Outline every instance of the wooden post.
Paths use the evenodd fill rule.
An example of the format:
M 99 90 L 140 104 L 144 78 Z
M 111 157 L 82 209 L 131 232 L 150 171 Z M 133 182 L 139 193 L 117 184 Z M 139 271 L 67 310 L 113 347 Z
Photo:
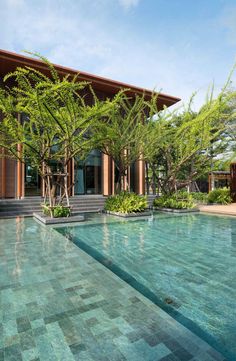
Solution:
M 143 160 L 140 160 L 136 162 L 135 167 L 135 189 L 136 193 L 141 195 L 145 194 L 145 165 Z
M 208 194 L 211 190 L 211 174 L 208 174 Z
M 2 184 L 1 191 L 1 197 L 4 198 L 6 197 L 6 165 L 5 150 L 6 149 L 2 148 L 2 157 L 1 162 L 2 170 L 1 174 L 2 172 L 1 186 Z
M 230 190 L 231 196 L 234 202 L 236 202 L 236 163 L 231 163 L 230 166 L 230 177 L 231 175 L 230 182 Z
M 112 175 L 113 171 L 112 169 L 113 167 L 111 159 L 108 155 L 104 154 L 102 154 L 102 165 L 103 163 L 102 170 L 102 176 L 103 188 L 102 186 L 103 191 L 103 195 L 111 195 L 113 191 L 114 188 L 113 183 L 113 177 Z

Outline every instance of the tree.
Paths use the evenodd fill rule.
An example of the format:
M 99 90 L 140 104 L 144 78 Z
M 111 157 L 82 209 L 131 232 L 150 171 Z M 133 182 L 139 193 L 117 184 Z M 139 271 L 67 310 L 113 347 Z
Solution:
M 37 56 L 47 64 L 50 75 L 48 76 L 30 67 L 20 68 L 4 77 L 4 82 L 13 81 L 14 85 L 9 87 L 0 88 L 0 110 L 3 116 L 3 120 L 0 124 L 0 145 L 6 152 L 7 156 L 25 162 L 30 162 L 31 166 L 35 167 L 44 180 L 46 185 L 45 200 L 49 202 L 50 212 L 53 217 L 53 209 L 56 205 L 61 204 L 65 197 L 67 201 L 67 207 L 69 207 L 68 164 L 73 157 L 78 156 L 83 160 L 94 147 L 94 141 L 91 135 L 91 125 L 99 118 L 105 115 L 111 105 L 110 101 L 100 102 L 96 97 L 92 105 L 87 105 L 81 92 L 87 87 L 87 91 L 90 91 L 87 83 L 78 81 L 78 75 L 60 77 L 51 63 L 43 57 Z
M 118 179 L 116 187 L 116 191 L 125 190 L 129 190 L 129 185 L 127 182 L 127 175 L 128 167 L 136 161 L 141 159 L 145 145 L 144 141 L 147 128 L 145 124 L 146 114 L 146 105 L 144 99 L 144 97 L 136 96 L 135 99 L 131 99 L 127 96 L 125 91 L 118 93 L 114 100 L 114 105 L 104 117 L 99 119 L 93 128 L 94 136 L 96 139 L 97 148 L 105 154 L 111 157 L 114 162 L 116 170 L 118 171 Z
M 172 112 L 165 110 L 159 113 L 156 107 L 156 102 L 152 100 L 149 104 L 152 116 L 150 118 L 149 125 L 152 129 L 149 133 L 146 142 L 149 146 L 145 148 L 144 157 L 152 171 L 153 180 L 160 188 L 162 193 L 166 194 L 171 193 L 184 186 L 188 185 L 195 179 L 200 176 L 213 161 L 214 157 L 225 149 L 226 145 L 224 134 L 226 127 L 226 121 L 227 117 L 224 117 L 226 107 L 229 100 L 224 91 L 214 100 L 211 95 L 206 101 L 204 105 L 198 113 L 191 110 L 191 100 L 188 107 L 178 114 L 176 110 Z M 161 169 L 162 173 L 161 178 L 157 173 L 157 169 Z

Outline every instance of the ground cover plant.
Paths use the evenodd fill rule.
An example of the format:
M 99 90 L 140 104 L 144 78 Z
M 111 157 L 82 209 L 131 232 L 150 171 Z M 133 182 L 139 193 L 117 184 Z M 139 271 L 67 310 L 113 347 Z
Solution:
M 105 203 L 105 207 L 104 207 L 106 211 L 125 213 L 136 213 L 145 211 L 145 210 L 148 206 L 147 201 L 147 197 L 145 196 L 138 195 L 134 193 L 130 193 L 124 191 L 116 195 L 108 197 Z

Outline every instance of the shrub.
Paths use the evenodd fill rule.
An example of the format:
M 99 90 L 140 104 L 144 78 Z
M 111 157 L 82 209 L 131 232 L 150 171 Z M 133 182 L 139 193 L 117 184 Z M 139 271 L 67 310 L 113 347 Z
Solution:
M 192 192 L 190 193 L 185 190 L 179 190 L 176 194 L 177 194 L 177 198 L 190 199 L 191 199 L 198 202 L 206 203 L 207 201 L 208 195 L 207 193 L 199 192 Z
M 164 195 L 154 200 L 153 205 L 155 207 L 167 208 L 176 209 L 185 209 L 194 208 L 195 204 L 192 197 L 189 193 L 181 191 L 170 195 Z
M 230 195 L 230 190 L 226 188 L 219 188 L 212 191 L 208 194 L 208 203 L 224 204 L 228 204 L 232 202 L 232 199 Z
M 105 205 L 105 210 L 110 211 L 124 213 L 131 213 L 140 212 L 144 211 L 147 207 L 148 205 L 146 196 L 141 196 L 134 193 L 125 192 L 121 192 L 121 193 L 117 195 L 111 196 L 106 200 Z
M 63 205 L 58 205 L 53 208 L 53 215 L 55 218 L 62 217 L 68 217 L 70 214 L 70 208 L 62 206 Z
M 203 203 L 207 203 L 208 199 L 208 195 L 207 193 L 199 192 L 191 192 L 192 198 L 196 201 Z
M 62 217 L 66 217 L 70 216 L 70 208 L 66 207 L 62 205 L 56 205 L 56 206 L 52 208 L 53 217 L 57 218 Z M 43 213 L 48 216 L 52 215 L 50 213 L 50 211 L 49 204 L 43 204 L 42 207 Z

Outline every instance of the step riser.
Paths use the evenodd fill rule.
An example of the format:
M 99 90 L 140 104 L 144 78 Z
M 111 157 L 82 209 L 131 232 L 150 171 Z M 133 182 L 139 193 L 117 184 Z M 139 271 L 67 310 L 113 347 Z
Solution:
M 37 203 L 39 204 L 18 204 L 14 205 L 10 204 L 4 205 L 0 205 L 0 209 L 7 208 L 11 209 L 16 208 L 28 208 L 41 207 L 41 204 Z M 100 205 L 105 203 L 104 201 L 96 202 L 86 202 L 82 201 L 84 202 L 70 202 L 71 207 L 72 206 L 81 205 Z M 67 203 L 63 203 L 64 205 Z
M 37 212 L 41 211 L 41 204 L 44 200 L 42 198 L 32 197 L 33 198 L 28 198 L 20 200 L 8 200 L 0 201 L 0 217 L 17 216 L 21 216 L 25 215 L 28 216 L 32 216 L 33 212 Z M 104 210 L 104 205 L 107 197 L 99 196 L 76 196 L 70 199 L 70 203 L 72 210 L 72 212 L 76 213 L 97 212 Z M 156 196 L 148 196 L 148 206 L 151 206 Z M 65 200 L 63 203 L 65 204 Z
M 43 203 L 43 199 L 42 201 L 34 201 L 30 202 L 20 201 L 8 202 L 4 201 L 0 201 L 0 206 L 13 205 L 22 205 L 37 204 L 41 204 Z M 103 199 L 98 199 L 90 200 L 92 199 L 85 200 L 87 199 L 70 199 L 69 202 L 72 203 L 88 203 L 101 202 L 105 202 L 106 199 L 102 198 Z M 63 203 L 66 203 L 66 200 L 63 200 Z
M 0 214 L 2 212 L 7 212 L 5 211 L 13 212 L 26 211 L 39 210 L 43 208 L 40 206 L 37 207 L 24 207 L 12 208 L 12 209 L 5 207 L 5 208 L 0 210 Z M 72 210 L 76 209 L 85 208 L 103 208 L 104 206 L 104 204 L 100 204 L 98 205 L 96 204 L 88 206 L 84 204 L 83 205 L 79 205 L 71 206 Z

